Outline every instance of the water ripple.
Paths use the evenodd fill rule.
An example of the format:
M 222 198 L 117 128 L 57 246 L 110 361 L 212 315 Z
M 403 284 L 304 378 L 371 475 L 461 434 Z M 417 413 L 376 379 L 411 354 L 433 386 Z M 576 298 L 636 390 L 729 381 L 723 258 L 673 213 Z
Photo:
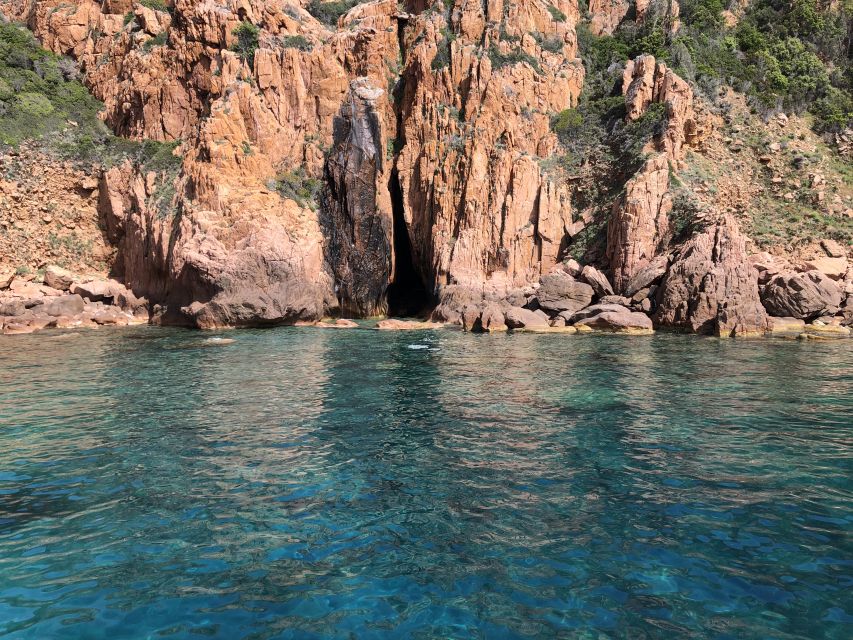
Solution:
M 849 638 L 853 632 L 853 430 L 853 353 L 845 342 L 722 341 L 665 335 L 632 339 L 594 336 L 468 335 L 450 332 L 329 332 L 292 328 L 234 333 L 215 347 L 198 333 L 144 327 L 81 333 L 73 341 L 24 336 L 0 341 L 0 636 L 12 638 L 556 638 Z

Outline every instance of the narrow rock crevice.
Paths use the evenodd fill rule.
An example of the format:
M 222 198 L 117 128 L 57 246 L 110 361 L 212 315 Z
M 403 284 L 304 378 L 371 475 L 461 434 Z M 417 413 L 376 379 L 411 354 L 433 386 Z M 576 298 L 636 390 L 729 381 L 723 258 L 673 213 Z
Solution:
M 391 283 L 387 291 L 388 316 L 416 316 L 432 307 L 434 302 L 433 298 L 426 288 L 414 262 L 411 243 L 403 211 L 403 199 L 397 172 L 394 168 L 389 179 L 389 190 L 391 198 L 393 221 L 393 274 Z

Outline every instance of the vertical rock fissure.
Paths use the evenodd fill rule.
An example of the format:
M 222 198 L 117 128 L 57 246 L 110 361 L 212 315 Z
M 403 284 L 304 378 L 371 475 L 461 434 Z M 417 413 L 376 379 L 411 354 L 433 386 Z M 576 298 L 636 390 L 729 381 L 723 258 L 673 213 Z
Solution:
M 433 301 L 414 263 L 412 248 L 408 230 L 404 215 L 403 198 L 397 171 L 393 169 L 389 181 L 389 190 L 391 198 L 393 225 L 392 281 L 387 291 L 388 314 L 392 316 L 415 316 L 425 311 L 432 306 Z

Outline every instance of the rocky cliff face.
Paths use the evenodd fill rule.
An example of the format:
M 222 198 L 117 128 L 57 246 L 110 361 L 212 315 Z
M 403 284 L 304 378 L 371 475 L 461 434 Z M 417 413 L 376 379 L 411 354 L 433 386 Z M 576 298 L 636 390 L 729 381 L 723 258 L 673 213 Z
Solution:
M 114 275 L 150 304 L 153 320 L 208 328 L 312 321 L 330 314 L 364 316 L 436 310 L 436 317 L 482 327 L 503 326 L 503 314 L 522 307 L 531 322 L 639 323 L 629 314 L 653 311 L 657 325 L 728 334 L 757 333 L 768 326 L 758 296 L 758 274 L 746 260 L 751 248 L 734 215 L 710 215 L 712 229 L 684 242 L 678 187 L 690 175 L 706 142 L 713 147 L 723 120 L 695 95 L 692 85 L 650 54 L 623 61 L 611 73 L 614 95 L 621 94 L 625 109 L 607 133 L 613 139 L 654 114 L 662 114 L 632 176 L 623 165 L 594 179 L 615 189 L 601 210 L 606 218 L 604 248 L 585 270 L 565 265 L 575 237 L 598 215 L 581 191 L 588 187 L 562 163 L 571 153 L 554 122 L 573 117 L 587 73 L 579 56 L 576 26 L 582 18 L 575 0 L 491 0 L 483 3 L 365 2 L 333 17 L 340 3 L 301 3 L 294 0 L 34 1 L 0 0 L 5 17 L 24 22 L 50 51 L 76 59 L 87 87 L 104 103 L 103 120 L 121 137 L 175 142 L 181 170 L 169 173 L 128 161 L 93 172 L 81 197 L 95 208 L 102 233 L 100 254 Z M 604 1 L 589 4 L 589 29 L 596 34 L 610 34 L 629 17 L 639 24 L 663 11 L 669 29 L 678 29 L 679 5 Z M 594 321 L 572 315 L 595 301 L 620 306 Z M 766 293 L 764 300 L 784 300 L 781 293 Z
M 340 19 L 336 29 L 324 26 L 297 4 L 259 0 L 222 2 L 178 0 L 161 12 L 137 3 L 83 1 L 73 4 L 41 0 L 22 7 L 14 1 L 0 4 L 7 16 L 25 21 L 49 49 L 76 58 L 93 93 L 105 102 L 104 120 L 122 136 L 183 141 L 183 171 L 174 184 L 163 187 L 129 167 L 111 170 L 102 180 L 104 210 L 112 241 L 121 247 L 117 270 L 129 284 L 166 306 L 163 321 L 184 321 L 206 327 L 318 317 L 340 305 L 349 313 L 372 314 L 387 310 L 386 290 L 397 267 L 392 250 L 393 214 L 388 182 L 393 173 L 411 251 L 404 269 L 414 269 L 431 297 L 453 282 L 500 291 L 533 281 L 558 260 L 559 247 L 572 216 L 567 191 L 543 175 L 535 158 L 547 156 L 558 144 L 549 127 L 549 114 L 572 105 L 580 92 L 584 69 L 576 58 L 575 4 L 558 4 L 566 17 L 556 22 L 545 2 L 529 0 L 476 6 L 463 3 L 452 10 L 404 13 L 390 0 L 358 5 Z M 324 180 L 322 223 L 317 200 L 275 190 L 276 174 L 302 172 L 305 181 Z M 154 190 L 174 190 L 169 219 L 159 218 L 148 205 Z M 258 37 L 249 54 L 240 55 L 240 25 Z M 361 96 L 370 86 L 385 98 L 369 107 Z M 364 83 L 358 91 L 349 86 L 357 77 Z
M 341 107 L 341 115 L 335 122 L 333 148 L 327 160 L 321 219 L 326 235 L 326 259 L 335 278 L 337 296 L 344 314 L 361 316 L 379 315 L 387 312 L 386 291 L 392 280 L 393 255 L 393 222 L 391 201 L 388 186 L 389 174 L 385 152 L 387 140 L 378 111 L 378 101 L 384 97 L 384 91 L 371 85 L 365 77 L 352 81 L 350 96 Z

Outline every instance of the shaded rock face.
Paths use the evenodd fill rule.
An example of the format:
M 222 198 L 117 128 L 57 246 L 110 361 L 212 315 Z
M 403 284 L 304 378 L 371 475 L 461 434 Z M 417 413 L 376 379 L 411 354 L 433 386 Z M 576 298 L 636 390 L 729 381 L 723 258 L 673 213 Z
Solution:
M 734 219 L 727 214 L 716 224 L 695 236 L 684 245 L 662 281 L 657 299 L 658 309 L 654 316 L 656 326 L 675 328 L 698 333 L 711 333 L 722 336 L 752 335 L 763 334 L 769 327 L 768 319 L 759 297 L 757 274 L 748 260 L 744 240 Z
M 626 184 L 625 193 L 613 206 L 607 233 L 607 258 L 611 269 L 613 286 L 616 292 L 624 293 L 630 280 L 640 271 L 649 265 L 670 236 L 668 214 L 673 206 L 669 192 L 669 164 L 665 154 L 658 154 L 648 159 L 636 175 Z
M 774 275 L 762 289 L 761 299 L 768 312 L 775 316 L 809 320 L 824 316 L 833 315 L 838 311 L 842 301 L 842 293 L 837 284 L 826 275 L 816 270 L 803 273 L 787 272 Z
M 441 296 L 448 285 L 462 285 L 501 296 L 513 288 L 534 282 L 556 264 L 563 239 L 572 220 L 568 190 L 550 181 L 534 158 L 550 156 L 559 145 L 547 115 L 575 105 L 583 82 L 583 67 L 576 58 L 576 7 L 566 2 L 559 5 L 568 20 L 555 22 L 544 3 L 523 1 L 503 3 L 464 3 L 452 12 L 449 22 L 439 11 L 410 16 L 403 38 L 406 64 L 400 95 L 398 146 L 402 147 L 396 158 L 405 221 L 411 233 L 413 259 L 428 286 Z M 519 50 L 530 56 L 538 68 L 527 62 L 502 65 L 492 64 L 498 56 L 518 55 Z M 545 33 L 558 47 L 542 48 L 530 34 Z
M 385 293 L 392 276 L 392 213 L 384 167 L 385 141 L 381 119 L 377 113 L 376 103 L 384 94 L 383 90 L 373 87 L 368 79 L 360 78 L 352 82 L 350 96 L 341 109 L 341 116 L 335 120 L 334 145 L 327 161 L 321 220 L 327 240 L 325 244 L 326 259 L 334 276 L 336 293 L 342 312 L 347 315 L 365 316 L 383 314 L 387 309 Z

